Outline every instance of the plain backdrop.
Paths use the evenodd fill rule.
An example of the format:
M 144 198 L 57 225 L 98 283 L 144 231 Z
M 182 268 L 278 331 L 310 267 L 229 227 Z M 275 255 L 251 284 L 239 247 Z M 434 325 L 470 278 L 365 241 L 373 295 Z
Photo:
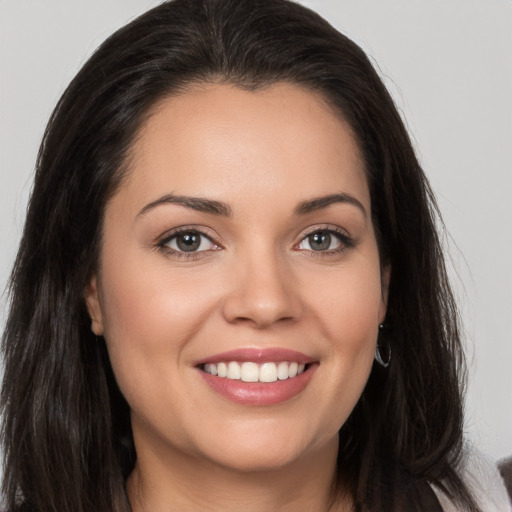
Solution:
M 340 30 L 360 44 L 375 62 L 409 127 L 421 161 L 437 194 L 448 232 L 446 239 L 453 279 L 465 325 L 465 339 L 470 367 L 466 427 L 468 438 L 494 460 L 512 454 L 512 21 L 512 0 L 303 0 L 304 4 L 318 11 Z M 160 2 L 155 0 L 0 0 L 0 288 L 4 289 L 15 255 L 23 224 L 37 150 L 47 119 L 64 88 L 95 48 L 112 32 L 140 13 Z M 0 331 L 5 324 L 6 301 L 4 294 L 0 309 Z

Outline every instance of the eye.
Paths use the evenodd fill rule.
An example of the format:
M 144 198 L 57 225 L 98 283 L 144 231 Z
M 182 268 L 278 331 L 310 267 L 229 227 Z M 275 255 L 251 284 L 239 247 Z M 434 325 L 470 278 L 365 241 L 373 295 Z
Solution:
M 190 253 L 214 250 L 219 247 L 206 235 L 196 230 L 188 230 L 176 233 L 162 241 L 159 245 L 162 247 L 178 253 Z
M 319 229 L 310 233 L 304 238 L 302 240 L 297 247 L 300 250 L 305 250 L 319 252 L 336 252 L 352 245 L 350 238 L 346 235 L 337 232 L 333 230 L 325 229 Z

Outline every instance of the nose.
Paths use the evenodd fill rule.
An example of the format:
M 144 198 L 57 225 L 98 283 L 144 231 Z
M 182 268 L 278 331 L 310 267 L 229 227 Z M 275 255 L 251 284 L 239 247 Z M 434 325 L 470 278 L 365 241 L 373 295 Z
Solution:
M 274 254 L 268 254 L 263 257 L 260 252 L 259 256 L 237 261 L 236 265 L 231 268 L 231 287 L 222 305 L 224 319 L 230 323 L 244 323 L 259 329 L 265 328 L 277 323 L 292 322 L 296 321 L 300 318 L 302 310 L 301 300 L 297 289 L 297 282 L 290 268 Z

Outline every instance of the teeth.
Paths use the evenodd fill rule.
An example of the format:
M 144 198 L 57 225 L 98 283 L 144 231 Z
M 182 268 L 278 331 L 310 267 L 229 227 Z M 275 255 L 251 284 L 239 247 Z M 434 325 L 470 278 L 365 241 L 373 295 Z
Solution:
M 213 364 L 204 364 L 202 369 L 207 373 L 209 373 L 213 375 L 215 375 L 218 373 L 213 373 L 212 368 L 213 367 L 214 367 L 216 372 L 217 368 L 217 365 Z
M 280 362 L 277 368 L 277 378 L 280 380 L 285 380 L 290 377 L 289 376 L 289 363 L 285 362 Z
M 227 368 L 227 378 L 235 380 L 237 380 L 241 378 L 241 369 L 240 365 L 236 362 L 229 362 Z
M 227 375 L 227 367 L 226 363 L 219 363 L 217 366 L 217 373 L 219 377 L 226 377 Z
M 245 382 L 258 382 L 259 378 L 259 368 L 257 364 L 252 362 L 245 362 L 241 365 L 240 372 L 241 379 Z M 229 363 L 235 365 L 239 366 L 238 363 Z
M 271 362 L 267 363 L 264 363 L 261 367 L 259 371 L 259 380 L 262 382 L 273 382 L 277 381 L 277 367 L 275 363 Z
M 274 382 L 278 380 L 285 380 L 301 374 L 305 371 L 305 364 L 294 362 L 267 362 L 260 365 L 254 362 L 248 362 L 240 363 L 233 361 L 229 362 L 221 362 L 217 364 L 205 364 L 202 369 L 206 372 L 219 377 L 248 382 Z

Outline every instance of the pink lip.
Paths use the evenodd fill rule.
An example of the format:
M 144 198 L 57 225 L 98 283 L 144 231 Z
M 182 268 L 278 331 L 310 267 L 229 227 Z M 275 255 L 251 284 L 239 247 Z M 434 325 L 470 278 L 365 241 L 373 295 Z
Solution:
M 301 374 L 295 377 L 280 381 L 269 383 L 251 383 L 225 378 L 217 377 L 198 369 L 199 373 L 209 386 L 213 390 L 229 400 L 233 402 L 245 405 L 262 406 L 268 406 L 284 402 L 298 395 L 307 385 L 311 379 L 318 365 L 314 363 Z
M 239 404 L 257 406 L 267 406 L 282 403 L 294 397 L 304 390 L 311 379 L 318 365 L 311 357 L 299 352 L 278 348 L 261 349 L 249 348 L 244 348 L 217 354 L 199 361 L 195 365 L 200 375 L 211 389 L 225 398 Z M 200 368 L 203 364 L 210 363 L 228 362 L 231 361 L 243 362 L 250 361 L 259 363 L 268 362 L 293 361 L 309 365 L 306 370 L 298 376 L 284 380 L 270 383 L 254 383 L 214 376 L 205 372 Z
M 208 363 L 216 364 L 220 362 L 227 362 L 231 361 L 242 362 L 247 362 L 249 361 L 258 363 L 271 362 L 280 362 L 285 361 L 296 362 L 306 364 L 316 361 L 305 354 L 296 351 L 280 348 L 242 348 L 213 355 L 197 361 L 193 365 L 198 366 Z

